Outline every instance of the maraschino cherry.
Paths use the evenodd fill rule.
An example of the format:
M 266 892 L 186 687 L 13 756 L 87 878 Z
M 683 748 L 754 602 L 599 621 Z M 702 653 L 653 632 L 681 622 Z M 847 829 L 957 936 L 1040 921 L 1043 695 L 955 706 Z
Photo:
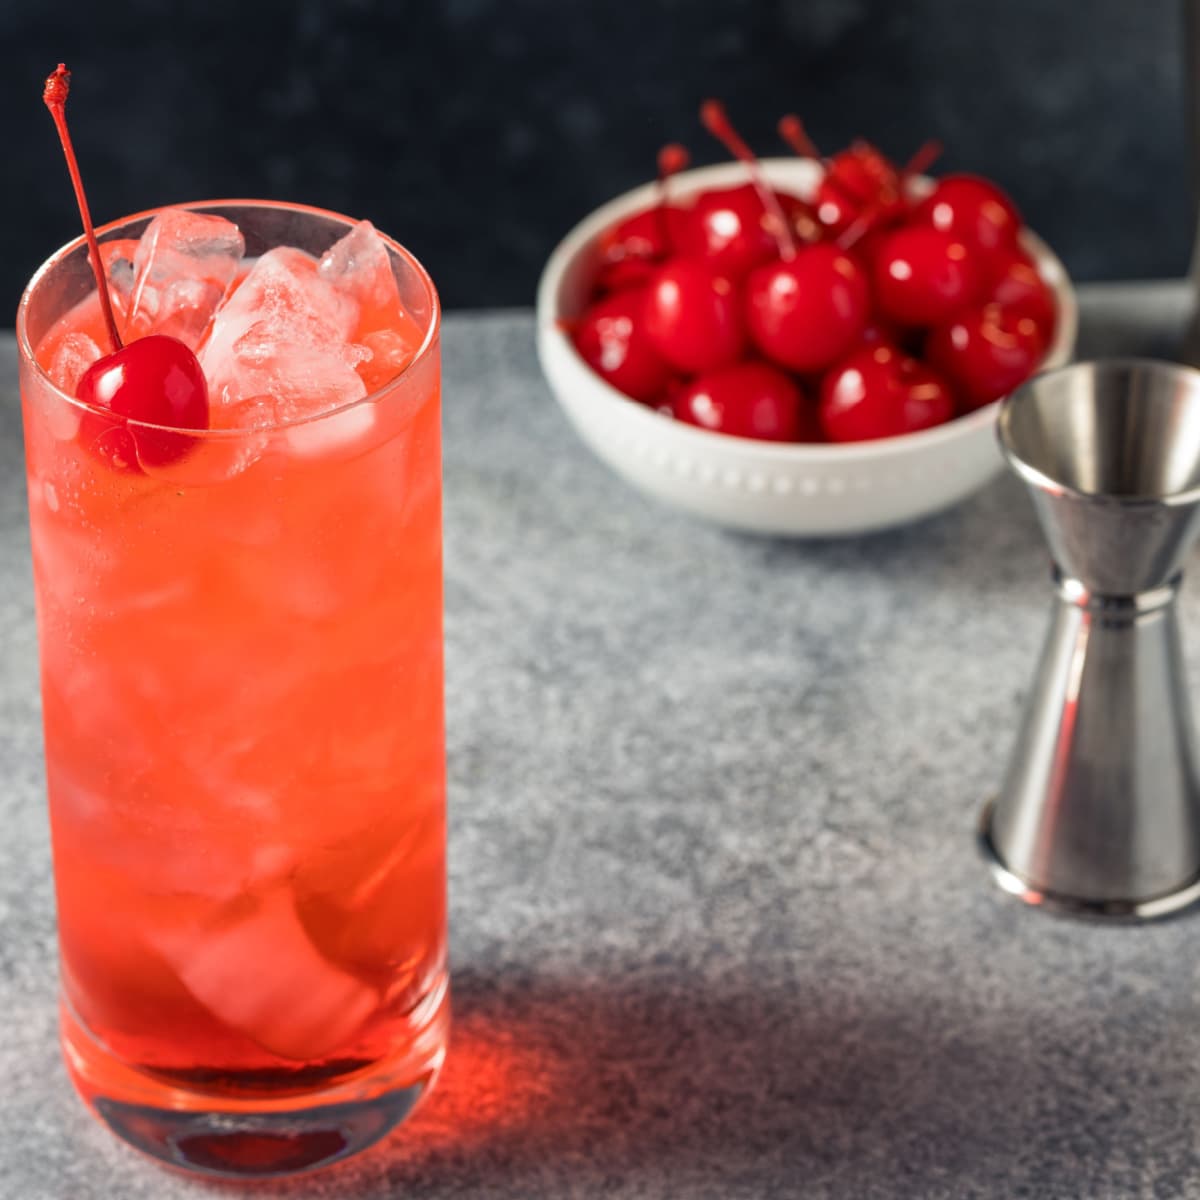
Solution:
M 658 265 L 673 254 L 684 241 L 691 211 L 669 204 L 668 185 L 670 178 L 688 166 L 690 157 L 685 147 L 674 142 L 661 148 L 658 155 L 657 201 L 654 207 L 637 213 L 617 223 L 602 234 L 599 240 L 601 267 L 594 286 L 597 293 L 607 293 L 646 283 Z
M 579 354 L 595 372 L 620 391 L 634 399 L 647 403 L 653 402 L 663 394 L 672 376 L 670 367 L 655 351 L 640 320 L 645 302 L 644 288 L 632 287 L 612 294 L 593 304 L 569 330 Z
M 743 184 L 736 187 L 706 190 L 697 196 L 681 239 L 681 252 L 703 260 L 715 269 L 734 279 L 741 279 L 754 267 L 772 259 L 776 253 L 776 240 L 768 225 L 769 218 L 753 184 Z
M 837 244 L 844 249 L 854 248 L 857 257 L 869 264 L 873 262 L 881 242 L 888 232 L 909 217 L 912 180 L 924 173 L 942 153 L 942 144 L 935 139 L 923 144 L 900 170 L 896 187 L 883 187 L 870 204 L 860 210 L 856 218 L 836 236 Z M 890 165 L 889 161 L 866 143 L 870 154 L 878 155 L 884 164 Z
M 772 217 L 770 225 L 775 237 L 778 260 L 753 269 L 745 284 L 745 312 L 747 329 L 754 344 L 772 362 L 797 372 L 815 372 L 831 365 L 855 344 L 867 320 L 869 300 L 866 278 L 860 266 L 836 247 L 825 242 L 799 247 L 777 197 L 765 181 L 756 157 L 733 128 L 722 105 L 708 100 L 701 111 L 705 126 L 748 166 L 764 207 Z
M 733 188 L 710 189 L 697 195 L 684 230 L 681 252 L 703 259 L 730 278 L 741 279 L 754 267 L 769 262 L 778 255 L 777 227 L 785 227 L 806 241 L 817 239 L 820 229 L 808 206 L 796 196 L 778 193 L 767 183 L 752 152 L 734 130 L 721 103 L 709 99 L 701 107 L 701 120 L 707 129 L 750 169 L 751 181 Z
M 1057 308 L 1053 292 L 1043 279 L 1033 258 L 1017 245 L 1009 249 L 999 252 L 991 259 L 990 297 L 992 302 L 1029 316 L 1036 322 L 1047 342 L 1052 338 L 1057 322 Z
M 876 302 L 882 315 L 897 324 L 911 326 L 931 326 L 946 321 L 958 311 L 978 300 L 982 284 L 979 267 L 965 244 L 951 233 L 927 226 L 914 225 L 901 228 L 886 235 L 875 252 L 873 266 Z
M 700 260 L 680 257 L 670 261 L 657 270 L 646 289 L 642 315 L 645 331 L 655 351 L 677 370 L 691 374 L 712 370 L 735 362 L 741 357 L 746 341 L 740 294 L 733 281 Z
M 851 147 L 835 155 L 817 191 L 816 206 L 818 217 L 836 234 L 844 233 L 866 213 L 871 213 L 876 222 L 886 222 L 903 212 L 904 205 L 900 182 L 900 174 L 895 165 L 874 146 L 864 141 L 856 141 Z
M 770 240 L 767 249 L 772 255 L 782 243 L 786 243 L 794 254 L 794 241 L 792 230 L 779 195 L 767 181 L 757 157 L 734 127 L 723 104 L 715 99 L 708 99 L 701 105 L 700 118 L 707 131 L 723 144 L 729 152 L 746 166 L 750 177 L 749 186 L 757 196 L 758 230 Z
M 208 424 L 207 383 L 195 354 L 182 342 L 166 335 L 149 335 L 123 346 L 116 324 L 103 265 L 65 117 L 70 73 L 61 63 L 45 82 L 43 97 L 58 132 L 80 212 L 112 352 L 94 363 L 83 375 L 77 389 L 77 398 L 92 406 L 144 424 L 189 430 L 204 429 Z M 159 431 L 139 430 L 131 437 L 130 430 L 106 424 L 104 432 L 89 438 L 119 468 L 137 470 L 138 458 L 150 464 L 171 462 L 189 450 L 186 438 Z
M 767 358 L 783 367 L 802 373 L 817 373 L 833 365 L 859 341 L 866 326 L 871 300 L 864 270 L 850 255 L 829 243 L 820 243 L 799 250 L 794 256 L 752 271 L 746 286 L 746 322 L 752 341 Z
M 847 149 L 839 152 L 825 163 L 825 171 L 815 191 L 814 205 L 818 221 L 834 236 L 847 232 L 867 211 L 871 213 L 873 222 L 886 221 L 903 208 L 900 173 L 888 158 L 868 142 L 857 140 Z M 787 114 L 778 121 L 778 133 L 797 155 L 819 161 L 825 161 L 796 114 Z
M 669 146 L 660 160 L 659 204 L 622 221 L 600 236 L 599 302 L 566 327 L 582 356 L 608 383 L 660 412 L 720 434 L 784 441 L 849 441 L 900 435 L 933 426 L 1006 393 L 1038 369 L 1059 317 L 1054 292 L 1019 241 L 1020 216 L 1004 192 L 977 176 L 947 176 L 937 184 L 918 178 L 942 151 L 939 142 L 927 142 L 901 167 L 864 140 L 825 160 L 794 115 L 781 120 L 779 130 L 795 151 L 825 167 L 818 198 L 824 210 L 769 185 L 762 168 L 717 101 L 707 101 L 701 110 L 702 123 L 748 168 L 749 182 L 702 193 L 684 209 L 667 204 L 664 184 L 672 172 Z
M 941 178 L 932 192 L 916 209 L 913 220 L 954 235 L 973 252 L 985 257 L 1012 248 L 1016 243 L 1022 220 L 1012 200 L 997 186 L 984 178 L 969 174 L 951 174 Z
M 763 440 L 795 442 L 816 440 L 817 431 L 813 415 L 798 385 L 783 372 L 762 362 L 752 361 L 740 363 L 700 376 L 675 394 L 672 399 L 672 411 L 679 420 L 720 433 Z
M 824 377 L 822 383 L 819 410 L 821 426 L 830 440 L 836 442 L 862 441 L 902 435 L 944 423 L 954 415 L 954 400 L 950 387 L 938 374 L 917 360 L 890 346 L 862 349 Z
M 1035 320 L 1017 310 L 991 304 L 959 313 L 952 322 L 934 329 L 927 339 L 925 353 L 927 361 L 951 381 L 967 408 L 977 408 L 1006 395 L 1035 372 L 1045 352 L 1046 340 Z

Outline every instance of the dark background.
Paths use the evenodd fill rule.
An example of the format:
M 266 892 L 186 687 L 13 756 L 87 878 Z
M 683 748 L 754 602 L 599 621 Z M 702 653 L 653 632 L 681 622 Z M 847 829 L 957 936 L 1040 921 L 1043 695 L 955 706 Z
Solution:
M 5 186 L 0 196 L 0 288 L 11 311 L 32 268 L 78 230 L 73 202 L 51 124 L 40 102 L 41 80 L 61 57 L 75 71 L 70 115 L 94 214 L 101 221 L 160 203 L 240 195 L 295 199 L 369 218 L 410 246 L 430 266 L 448 308 L 530 304 L 539 268 L 558 237 L 591 207 L 652 175 L 655 151 L 664 140 L 684 140 L 701 163 L 723 157 L 695 121 L 699 100 L 718 94 L 761 153 L 780 152 L 773 122 L 787 108 L 800 111 L 821 146 L 833 149 L 862 133 L 899 158 L 933 135 L 948 146 L 941 168 L 983 170 L 1005 186 L 1079 279 L 1161 276 L 1185 271 L 1192 235 L 1182 97 L 1180 0 L 589 0 L 294 0 L 216 0 L 178 5 L 156 0 L 0 0 L 0 110 L 5 117 Z

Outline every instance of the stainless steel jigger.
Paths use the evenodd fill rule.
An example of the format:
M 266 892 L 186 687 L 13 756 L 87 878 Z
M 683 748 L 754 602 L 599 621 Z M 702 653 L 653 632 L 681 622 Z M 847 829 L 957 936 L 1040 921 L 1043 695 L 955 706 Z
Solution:
M 1076 914 L 1138 921 L 1168 915 L 1200 900 L 1200 778 L 1176 610 L 1184 560 L 1200 529 L 1200 372 L 1164 363 L 1116 360 L 1072 365 L 1037 377 L 1003 403 L 998 434 L 1007 462 L 1028 487 L 1055 564 L 1055 595 L 1051 625 L 1001 795 L 984 810 L 979 838 L 1000 885 L 1027 902 Z

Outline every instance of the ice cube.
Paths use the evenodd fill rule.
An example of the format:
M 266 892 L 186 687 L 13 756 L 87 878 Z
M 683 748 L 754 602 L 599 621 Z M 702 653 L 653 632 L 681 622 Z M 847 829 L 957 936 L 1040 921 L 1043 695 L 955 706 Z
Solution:
M 178 933 L 159 939 L 156 947 L 197 1001 L 221 1022 L 241 1032 L 269 1052 L 290 1060 L 307 1061 L 322 1058 L 349 1042 L 380 1004 L 378 992 L 324 957 L 310 939 L 298 917 L 290 886 L 279 880 L 255 895 L 230 900 L 207 925 L 186 938 Z
M 363 345 L 333 339 L 327 326 L 318 318 L 303 317 L 298 315 L 284 324 L 270 317 L 256 322 L 234 343 L 233 352 L 240 365 L 268 370 L 275 374 L 300 374 L 290 369 L 286 360 L 288 350 L 296 348 L 334 358 L 351 368 L 372 357 L 372 352 Z
M 385 1004 L 408 998 L 405 1009 L 426 992 L 443 963 L 443 935 L 445 916 L 444 802 L 440 788 L 429 788 L 430 812 L 411 821 L 378 825 L 373 836 L 364 830 L 328 847 L 327 853 L 298 862 L 293 885 L 300 917 L 315 942 L 331 960 L 370 979 L 386 978 Z
M 388 251 L 383 240 L 370 222 L 365 220 L 358 223 L 324 254 L 318 268 L 321 277 L 355 300 L 360 311 L 359 334 L 394 326 L 401 307 L 401 302 Z
M 139 243 L 134 239 L 117 239 L 99 244 L 102 261 L 109 283 L 112 302 L 118 316 L 123 319 L 127 317 L 129 298 L 132 292 L 136 276 L 134 263 Z
M 356 448 L 360 442 L 364 449 L 377 421 L 376 406 L 372 403 L 355 405 L 343 411 L 292 426 L 285 432 L 288 447 L 300 457 L 313 457 L 343 454 Z M 360 395 L 366 395 L 364 387 Z
M 366 396 L 366 387 L 351 362 L 347 362 L 336 346 L 328 349 L 302 343 L 279 342 L 268 336 L 258 337 L 253 328 L 235 347 L 236 373 L 224 397 L 236 426 L 242 426 L 249 414 L 251 428 L 262 428 L 329 411 Z
M 276 247 L 260 257 L 235 292 L 217 313 L 210 337 L 199 355 L 211 381 L 228 369 L 235 345 L 255 324 L 281 341 L 323 341 L 330 344 L 347 344 L 358 318 L 357 305 L 318 275 L 316 261 L 302 251 L 289 247 Z
M 135 276 L 129 299 L 127 328 L 129 340 L 153 333 L 175 336 L 196 350 L 207 331 L 215 312 L 236 277 L 244 249 L 244 240 L 236 225 L 222 217 L 169 208 L 161 211 L 144 231 L 134 259 Z
M 51 380 L 63 391 L 72 396 L 76 394 L 80 380 L 89 367 L 103 356 L 100 346 L 87 334 L 80 332 L 70 332 L 63 337 L 52 358 L 48 370 Z
M 357 369 L 368 391 L 373 392 L 384 386 L 403 371 L 412 360 L 420 344 L 420 335 L 414 324 L 410 323 L 402 330 L 387 328 L 366 333 L 362 338 L 362 344 L 371 356 L 358 365 Z
M 297 249 L 280 247 L 263 254 L 244 281 L 217 314 L 210 337 L 200 356 L 214 402 L 213 421 L 224 427 L 257 427 L 325 412 L 366 395 L 366 387 L 354 368 L 370 352 L 349 341 L 358 318 L 358 304 L 319 275 L 315 260 Z

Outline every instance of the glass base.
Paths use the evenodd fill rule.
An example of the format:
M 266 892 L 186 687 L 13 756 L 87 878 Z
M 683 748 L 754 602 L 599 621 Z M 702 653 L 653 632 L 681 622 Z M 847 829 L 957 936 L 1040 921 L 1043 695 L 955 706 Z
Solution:
M 146 1107 L 98 1097 L 91 1102 L 96 1115 L 119 1137 L 141 1151 L 175 1167 L 206 1176 L 229 1179 L 274 1178 L 329 1166 L 373 1145 L 404 1120 L 431 1085 L 432 1079 L 360 1102 L 317 1106 L 288 1112 L 254 1114 L 211 1110 L 189 1112 Z
M 444 1060 L 448 1026 L 448 993 L 442 987 L 430 1006 L 432 1014 L 419 1035 L 395 1059 L 378 1062 L 329 1087 L 273 1099 L 231 1100 L 206 1092 L 166 1086 L 116 1058 L 98 1044 L 66 1004 L 62 1005 L 61 1030 L 64 1058 L 76 1090 L 101 1121 L 125 1142 L 172 1167 L 213 1179 L 269 1179 L 327 1167 L 371 1147 L 402 1122 L 433 1087 Z

